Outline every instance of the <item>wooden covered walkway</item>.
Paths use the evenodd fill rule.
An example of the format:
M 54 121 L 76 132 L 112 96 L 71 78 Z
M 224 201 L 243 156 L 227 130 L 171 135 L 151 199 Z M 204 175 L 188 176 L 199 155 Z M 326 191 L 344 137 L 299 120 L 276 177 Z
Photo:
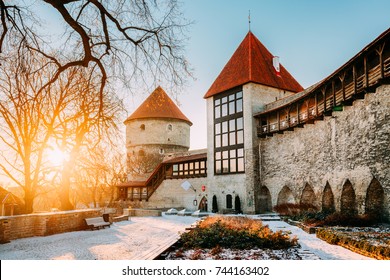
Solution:
M 373 93 L 377 87 L 383 84 L 389 84 L 390 80 L 390 29 L 388 29 L 376 39 L 346 63 L 329 76 L 322 81 L 301 92 L 266 105 L 265 110 L 253 116 L 258 119 L 257 132 L 258 136 L 262 138 L 296 128 L 308 123 L 312 123 L 316 120 L 321 120 L 326 116 L 331 116 L 333 111 L 342 111 L 344 106 L 351 106 L 354 100 L 363 99 L 365 94 Z

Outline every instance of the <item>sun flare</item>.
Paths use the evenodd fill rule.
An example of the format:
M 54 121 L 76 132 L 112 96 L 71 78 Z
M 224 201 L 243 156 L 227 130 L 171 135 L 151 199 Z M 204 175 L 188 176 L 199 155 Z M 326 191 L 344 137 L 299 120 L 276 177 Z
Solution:
M 61 166 L 67 158 L 67 154 L 65 152 L 58 148 L 54 148 L 50 150 L 49 150 L 47 154 L 47 158 L 50 163 L 54 166 Z

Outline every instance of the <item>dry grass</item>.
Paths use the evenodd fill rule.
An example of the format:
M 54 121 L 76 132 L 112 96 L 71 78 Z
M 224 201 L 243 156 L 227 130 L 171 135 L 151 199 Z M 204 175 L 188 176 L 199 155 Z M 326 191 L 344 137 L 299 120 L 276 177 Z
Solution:
M 292 238 L 286 233 L 281 231 L 273 232 L 268 226 L 263 224 L 260 220 L 256 220 L 245 217 L 223 216 L 213 216 L 201 221 L 195 229 L 187 233 L 182 234 L 181 239 L 184 247 L 191 248 L 214 248 L 216 245 L 224 248 L 235 248 L 239 249 L 256 247 L 261 248 L 272 248 L 276 249 L 287 248 L 297 245 L 297 238 Z

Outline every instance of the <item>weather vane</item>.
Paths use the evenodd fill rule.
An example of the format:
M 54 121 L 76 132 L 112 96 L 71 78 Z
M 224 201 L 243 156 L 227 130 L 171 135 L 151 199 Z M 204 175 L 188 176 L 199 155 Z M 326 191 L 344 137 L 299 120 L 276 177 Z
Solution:
M 248 18 L 249 32 L 251 30 L 250 26 L 251 24 L 250 13 L 250 9 L 249 11 Z

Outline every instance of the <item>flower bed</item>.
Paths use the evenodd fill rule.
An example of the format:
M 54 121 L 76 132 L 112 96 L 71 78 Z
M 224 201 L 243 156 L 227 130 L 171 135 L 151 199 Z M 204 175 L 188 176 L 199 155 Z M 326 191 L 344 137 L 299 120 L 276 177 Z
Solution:
M 326 228 L 318 229 L 316 233 L 318 237 L 331 244 L 339 245 L 363 255 L 378 259 L 383 259 L 390 260 L 390 229 L 382 227 L 375 228 L 369 227 L 364 228 L 338 227 L 334 227 L 332 228 Z
M 260 220 L 256 220 L 245 217 L 237 217 L 216 216 L 209 217 L 199 223 L 195 228 L 188 232 L 182 234 L 178 244 L 179 248 L 170 254 L 169 259 L 271 259 L 281 259 L 286 254 L 285 250 L 293 250 L 298 247 L 298 242 L 297 238 L 291 238 L 286 232 L 280 231 L 274 232 L 267 226 L 263 224 Z M 289 255 L 294 259 L 299 259 L 299 257 L 293 257 L 294 253 L 291 251 Z

